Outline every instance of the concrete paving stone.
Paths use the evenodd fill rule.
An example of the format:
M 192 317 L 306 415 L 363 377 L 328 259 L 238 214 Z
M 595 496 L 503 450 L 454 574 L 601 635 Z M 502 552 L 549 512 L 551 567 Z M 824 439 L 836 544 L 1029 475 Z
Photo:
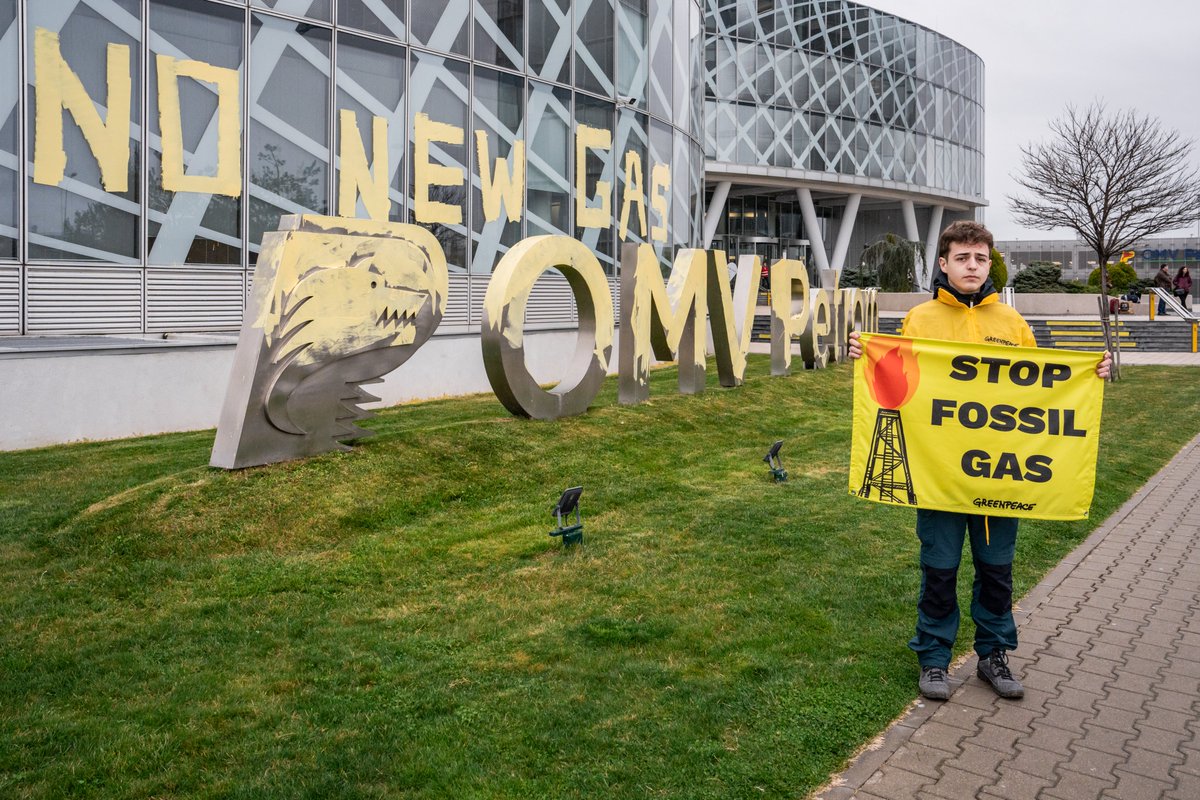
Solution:
M 965 736 L 974 734 L 965 732 L 961 728 L 927 722 L 913 732 L 910 741 L 916 743 L 943 750 L 956 756 L 961 750 L 960 743 Z
M 979 797 L 998 800 L 1037 800 L 1043 789 L 1053 784 L 1053 780 L 1021 772 L 1002 765 L 998 774 L 998 779 L 996 783 L 981 790 Z
M 963 746 L 970 744 L 981 747 L 985 747 L 1003 753 L 1010 759 L 1015 753 L 1015 746 L 1018 741 L 1022 741 L 1031 737 L 1033 730 L 1025 731 L 994 724 L 984 721 L 981 725 L 978 733 L 961 741 Z
M 1080 660 L 1081 654 L 1088 649 L 1085 643 L 1074 643 L 1064 640 L 1061 636 L 1047 642 L 1046 646 L 1038 651 L 1035 658 L 1030 660 L 1036 660 L 1046 656 L 1064 659 L 1076 663 Z
M 1077 676 L 1072 676 L 1072 680 L 1065 684 L 1060 685 L 1058 696 L 1052 705 L 1093 713 L 1096 702 L 1103 699 L 1104 695 L 1094 693 L 1080 688 L 1075 684 L 1085 678 L 1094 678 L 1099 676 L 1091 676 L 1085 673 Z
M 1067 681 L 1059 686 L 1060 696 L 1063 689 L 1069 688 L 1102 697 L 1106 694 L 1106 685 L 1116 678 L 1097 672 L 1074 668 Z M 1113 664 L 1115 673 L 1120 674 L 1120 668 L 1117 662 L 1104 662 L 1108 664 Z
M 1109 626 L 1108 618 L 1111 610 L 1092 605 L 1084 604 L 1075 612 L 1074 616 L 1086 620 L 1095 620 L 1102 623 L 1100 630 L 1106 630 Z
M 1164 674 L 1169 673 L 1191 677 L 1200 677 L 1200 663 L 1189 659 L 1177 657 L 1175 654 L 1169 654 L 1166 659 L 1166 664 L 1163 670 Z
M 1149 643 L 1139 638 L 1134 644 L 1134 653 L 1138 658 L 1160 664 L 1165 661 L 1168 655 L 1174 652 L 1173 648 L 1153 643 Z
M 1200 646 L 1179 644 L 1176 648 L 1173 660 L 1185 660 L 1200 663 Z
M 1092 719 L 1094 715 L 1094 709 L 1081 710 L 1068 708 L 1051 703 L 1047 705 L 1046 710 L 1040 721 L 1048 725 L 1075 735 L 1084 735 L 1083 723 Z
M 935 783 L 925 786 L 922 790 L 923 794 L 948 800 L 960 800 L 977 797 L 983 787 L 991 784 L 995 781 L 996 775 L 982 776 L 975 773 L 949 766 L 944 769 L 942 777 Z
M 1152 599 L 1130 596 L 1122 599 L 1122 604 L 1124 608 L 1141 612 L 1147 612 L 1156 609 L 1160 601 L 1158 598 Z
M 1149 676 L 1127 671 L 1118 671 L 1117 677 L 1107 683 L 1105 688 L 1110 693 L 1115 690 L 1140 694 L 1150 698 L 1153 689 L 1159 682 L 1158 676 Z
M 986 777 L 995 776 L 1001 763 L 1012 758 L 1012 752 L 1004 752 L 964 742 L 961 756 L 953 760 L 950 765 L 955 768 L 965 770 Z
M 1104 698 L 1098 701 L 1096 706 L 1108 706 L 1120 709 L 1138 712 L 1142 711 L 1146 704 L 1154 699 L 1153 695 L 1124 691 L 1118 689 L 1112 691 Z
M 1180 694 L 1187 696 L 1200 696 L 1200 676 L 1187 676 L 1172 672 L 1165 668 L 1161 674 L 1159 682 L 1155 688 L 1156 692 L 1163 695 Z
M 1087 618 L 1076 615 L 1066 622 L 1054 621 L 1045 621 L 1039 618 L 1031 621 L 1030 625 L 1041 624 L 1054 624 L 1063 630 L 1071 630 L 1085 633 L 1093 639 L 1103 630 L 1108 620 L 1104 617 Z
M 1091 643 L 1090 636 L 1083 632 L 1076 630 L 1066 629 L 1061 631 L 1057 637 L 1057 642 L 1070 645 L 1077 645 L 1091 649 Z M 1022 629 L 1021 633 L 1025 633 Z
M 1159 780 L 1165 780 L 1172 766 L 1183 762 L 1183 757 L 1179 754 L 1169 755 L 1136 746 L 1136 743 L 1131 743 L 1126 749 L 1128 757 L 1122 769 L 1141 775 Z
M 1126 752 L 1125 748 L 1126 744 L 1134 735 L 1133 731 L 1120 732 L 1086 723 L 1084 723 L 1085 734 L 1073 743 L 1075 747 L 1087 747 L 1120 756 L 1124 756 Z
M 940 770 L 943 764 L 950 760 L 957 760 L 956 754 L 910 741 L 900 746 L 888 760 L 888 764 L 899 764 L 908 770 L 925 776 L 931 780 L 936 780 L 940 775 Z
M 952 702 L 970 706 L 986 713 L 993 711 L 997 705 L 997 697 L 994 691 L 977 680 L 969 680 L 953 695 Z
M 1043 606 L 1037 610 L 1038 618 L 1045 621 L 1049 621 L 1064 622 L 1071 618 L 1078 613 L 1078 609 L 1073 607 L 1071 609 L 1055 606 Z
M 1046 753 L 1054 753 L 1065 757 L 1070 754 L 1070 744 L 1083 733 L 1082 727 L 1078 733 L 1051 725 L 1044 719 L 1032 721 L 1030 728 L 1031 732 L 1016 743 L 1015 747 L 1019 748 L 1023 747 L 1042 753 L 1044 759 Z
M 1135 630 L 1126 631 L 1118 629 L 1110 625 L 1100 632 L 1095 640 L 1097 644 L 1110 644 L 1127 650 L 1131 648 L 1136 632 Z
M 1175 782 L 1166 782 L 1117 768 L 1114 773 L 1117 778 L 1117 784 L 1110 794 L 1123 800 L 1160 800 L 1166 792 L 1175 788 Z
M 1186 746 L 1180 746 L 1179 751 L 1180 755 L 1184 758 L 1183 762 L 1172 767 L 1170 771 L 1170 775 L 1178 780 L 1183 777 L 1188 776 L 1200 779 L 1200 751 Z
M 929 778 L 921 774 L 904 769 L 889 762 L 887 769 L 878 771 L 865 782 L 862 788 L 864 792 L 891 800 L 906 800 L 919 797 L 919 791 L 930 782 Z
M 1039 670 L 1062 676 L 1069 676 L 1069 669 L 1077 664 L 1076 659 L 1070 659 L 1045 652 L 1039 653 L 1035 661 L 1030 666 Z
M 1049 756 L 1047 751 L 1037 748 L 1024 747 L 1019 743 L 1016 748 L 1017 754 L 1003 765 L 1007 768 L 1012 769 L 1053 782 L 1057 782 L 1058 778 L 1057 768 L 1059 763 L 1059 759 Z
M 929 719 L 933 724 L 943 724 L 969 731 L 973 733 L 977 732 L 979 721 L 990 714 L 993 709 L 981 709 L 956 703 L 952 700 L 941 705 Z
M 1188 724 L 1194 718 L 1190 712 L 1164 708 L 1151 704 L 1145 707 L 1146 715 L 1141 725 L 1158 728 L 1182 734 L 1191 734 Z
M 1125 761 L 1125 754 L 1116 755 L 1084 746 L 1077 743 L 1072 746 L 1072 755 L 1059 763 L 1059 770 L 1069 770 L 1097 777 L 1107 777 L 1111 775 L 1115 766 Z
M 1154 573 L 1144 573 L 1139 579 L 1140 582 L 1133 587 L 1129 593 L 1129 597 L 1134 598 L 1141 598 L 1153 601 L 1157 601 L 1161 599 L 1163 594 L 1163 589 L 1159 584 L 1162 582 L 1157 579 L 1161 576 Z M 1151 558 L 1157 558 L 1157 554 L 1152 554 Z
M 1039 670 L 1035 668 L 1030 668 L 1023 671 L 1020 678 L 1026 689 L 1033 688 L 1057 695 L 1059 685 L 1069 680 L 1067 677 Z
M 1181 643 L 1181 636 L 1187 636 L 1186 632 L 1181 631 L 1178 625 L 1162 623 L 1158 620 L 1153 620 L 1144 627 L 1136 641 L 1138 646 L 1152 646 L 1162 648 L 1177 648 Z
M 1057 692 L 1048 692 L 1025 685 L 1025 695 L 1019 702 L 1021 707 L 1036 714 L 1043 715 L 1047 712 L 1048 704 L 1052 703 L 1057 697 Z
M 1127 653 L 1128 649 L 1104 642 L 1093 642 L 1087 654 L 1092 658 L 1098 658 L 1113 661 L 1124 661 Z
M 1068 770 L 1060 772 L 1060 779 L 1057 784 L 1044 790 L 1042 797 L 1053 798 L 1060 800 L 1080 800 L 1084 798 L 1094 798 L 1099 796 L 1100 792 L 1115 785 L 1115 778 L 1086 775 L 1082 773 Z
M 1030 731 L 1030 723 L 1035 719 L 1043 718 L 1044 712 L 1038 710 L 1025 708 L 1020 700 L 1015 701 L 1009 700 L 998 700 L 995 713 L 987 718 L 988 723 L 1018 731 Z
M 1139 634 L 1146 623 L 1147 611 L 1130 611 L 1123 609 L 1119 609 L 1110 614 L 1110 630 L 1124 632 L 1132 634 Z
M 1145 712 L 1140 709 L 1136 711 L 1116 708 L 1097 704 L 1096 713 L 1090 720 L 1093 724 L 1122 732 L 1132 731 L 1134 723 L 1140 721 L 1146 717 Z
M 1181 746 L 1192 738 L 1190 732 L 1169 731 L 1163 728 L 1145 724 L 1146 720 L 1142 719 L 1134 723 L 1134 729 L 1138 732 L 1131 744 L 1141 748 L 1168 755 L 1186 758 L 1186 752 L 1183 752 Z
M 1072 677 L 1084 673 L 1098 676 L 1104 681 L 1109 681 L 1115 678 L 1118 672 L 1123 666 L 1122 662 L 1096 658 L 1087 658 L 1072 669 Z
M 1029 632 L 1035 631 L 1053 634 L 1058 632 L 1060 623 L 1058 620 L 1051 620 L 1043 618 L 1033 612 L 1028 618 L 1019 625 L 1019 633 L 1025 635 Z
M 1187 646 L 1200 647 L 1200 634 L 1182 630 L 1180 643 Z
M 1123 667 L 1124 671 L 1132 672 L 1138 674 L 1150 676 L 1158 676 L 1164 668 L 1163 662 L 1150 659 L 1146 659 L 1139 656 L 1136 652 L 1125 656 Z

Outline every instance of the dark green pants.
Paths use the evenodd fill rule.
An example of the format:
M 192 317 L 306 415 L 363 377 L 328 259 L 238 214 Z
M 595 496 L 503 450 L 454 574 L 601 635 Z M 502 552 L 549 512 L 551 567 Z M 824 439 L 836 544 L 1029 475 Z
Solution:
M 1012 613 L 1012 567 L 1018 523 L 1016 518 L 981 516 L 919 509 L 917 520 L 922 578 L 915 634 L 908 646 L 917 654 L 921 666 L 948 667 L 960 620 L 957 598 L 957 575 L 965 538 L 969 537 L 975 570 L 971 608 L 971 614 L 976 626 L 974 649 L 982 658 L 996 649 L 1013 650 L 1017 647 L 1016 628 Z

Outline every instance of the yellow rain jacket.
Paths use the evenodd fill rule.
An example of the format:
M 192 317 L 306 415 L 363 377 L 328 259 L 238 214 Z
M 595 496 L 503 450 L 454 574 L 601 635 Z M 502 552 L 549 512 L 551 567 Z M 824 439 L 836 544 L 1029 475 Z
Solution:
M 922 338 L 1013 346 L 1036 347 L 1037 343 L 1030 326 L 1016 310 L 1000 302 L 993 284 L 988 280 L 974 296 L 964 296 L 950 286 L 943 271 L 937 269 L 934 283 L 934 298 L 911 309 L 902 324 L 901 335 Z

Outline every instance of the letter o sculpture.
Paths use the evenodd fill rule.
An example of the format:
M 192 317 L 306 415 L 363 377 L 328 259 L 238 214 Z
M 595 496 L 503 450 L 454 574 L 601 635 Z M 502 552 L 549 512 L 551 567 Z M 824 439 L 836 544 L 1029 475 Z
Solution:
M 597 257 L 580 242 L 569 237 L 548 235 L 528 238 L 513 246 L 497 265 L 488 287 L 483 307 L 481 340 L 485 369 L 494 392 L 506 408 L 515 415 L 547 420 L 584 413 L 599 389 L 607 373 L 613 340 L 613 304 L 608 283 Z M 523 349 L 525 310 L 534 284 L 541 274 L 555 268 L 564 274 L 572 291 L 578 311 L 579 323 L 575 349 L 561 382 L 549 392 L 541 388 L 528 370 Z

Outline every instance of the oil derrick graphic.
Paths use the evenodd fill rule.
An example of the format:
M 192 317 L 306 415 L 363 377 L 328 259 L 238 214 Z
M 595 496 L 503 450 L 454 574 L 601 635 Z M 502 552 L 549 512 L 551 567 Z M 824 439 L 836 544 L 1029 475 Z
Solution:
M 872 487 L 877 490 L 879 499 L 900 504 L 916 505 L 916 499 L 908 466 L 902 421 L 898 410 L 880 408 L 877 413 L 863 484 L 858 492 L 861 497 L 869 498 Z
M 872 489 L 876 491 L 878 500 L 899 504 L 917 505 L 905 442 L 900 408 L 912 398 L 919 381 L 919 367 L 910 341 L 899 339 L 883 339 L 872 337 L 866 344 L 865 382 L 878 408 L 863 481 L 858 493 L 860 497 L 870 498 Z

